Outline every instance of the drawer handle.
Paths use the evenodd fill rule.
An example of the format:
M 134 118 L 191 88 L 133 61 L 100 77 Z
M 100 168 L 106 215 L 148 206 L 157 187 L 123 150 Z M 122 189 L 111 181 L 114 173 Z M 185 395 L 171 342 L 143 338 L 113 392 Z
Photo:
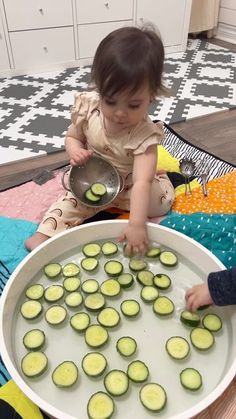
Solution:
M 106 2 L 104 3 L 105 7 L 109 8 L 109 4 L 110 3 Z
M 43 48 L 46 53 L 48 52 L 48 49 L 45 45 Z
M 39 11 L 43 16 L 44 12 L 42 8 L 40 8 Z

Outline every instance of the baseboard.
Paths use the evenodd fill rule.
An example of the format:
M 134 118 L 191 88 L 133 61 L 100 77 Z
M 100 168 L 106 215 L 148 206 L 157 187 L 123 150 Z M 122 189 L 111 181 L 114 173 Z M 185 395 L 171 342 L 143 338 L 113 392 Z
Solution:
M 217 33 L 215 37 L 217 39 L 218 39 L 235 44 L 236 44 L 236 27 L 229 25 L 221 23 L 219 23 Z

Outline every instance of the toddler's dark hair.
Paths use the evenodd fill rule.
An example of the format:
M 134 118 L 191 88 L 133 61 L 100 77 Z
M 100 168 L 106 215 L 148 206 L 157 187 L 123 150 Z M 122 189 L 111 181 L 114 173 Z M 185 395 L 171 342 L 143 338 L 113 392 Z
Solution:
M 137 91 L 146 80 L 149 85 L 151 94 L 155 95 L 166 89 L 162 84 L 162 78 L 164 58 L 164 49 L 162 41 L 160 37 L 152 27 L 145 27 L 141 28 L 133 27 L 123 27 L 112 32 L 103 39 L 99 45 L 96 51 L 92 67 L 91 76 L 92 80 L 101 96 L 111 96 L 119 92 L 129 89 L 131 93 Z

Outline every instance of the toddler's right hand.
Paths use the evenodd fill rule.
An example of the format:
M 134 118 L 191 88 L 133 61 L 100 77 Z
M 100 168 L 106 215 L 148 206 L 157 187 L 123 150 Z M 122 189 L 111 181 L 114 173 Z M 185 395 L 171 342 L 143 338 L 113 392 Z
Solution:
M 186 300 L 186 309 L 192 312 L 196 311 L 200 306 L 206 305 L 213 304 L 213 301 L 210 294 L 209 289 L 207 284 L 200 284 L 193 286 L 191 289 L 187 290 L 185 298 Z
M 73 166 L 82 165 L 86 163 L 89 158 L 93 155 L 93 151 L 82 148 L 78 148 L 75 150 L 74 148 L 73 152 L 69 152 L 70 162 L 71 166 Z

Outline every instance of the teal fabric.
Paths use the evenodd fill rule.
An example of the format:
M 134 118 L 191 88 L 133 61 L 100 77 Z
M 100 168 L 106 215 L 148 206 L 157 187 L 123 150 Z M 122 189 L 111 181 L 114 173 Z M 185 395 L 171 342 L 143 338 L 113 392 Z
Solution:
M 189 215 L 172 212 L 165 219 L 160 222 L 161 225 L 171 228 L 184 234 L 196 240 L 196 241 L 204 246 L 214 254 L 228 269 L 236 266 L 236 215 L 218 214 L 195 213 Z
M 24 240 L 35 232 L 37 228 L 37 224 L 32 222 L 19 219 L 14 219 L 6 217 L 0 217 L 0 260 L 8 270 L 11 273 L 28 253 L 28 252 L 24 246 Z M 2 266 L 0 271 L 3 275 L 7 273 Z

